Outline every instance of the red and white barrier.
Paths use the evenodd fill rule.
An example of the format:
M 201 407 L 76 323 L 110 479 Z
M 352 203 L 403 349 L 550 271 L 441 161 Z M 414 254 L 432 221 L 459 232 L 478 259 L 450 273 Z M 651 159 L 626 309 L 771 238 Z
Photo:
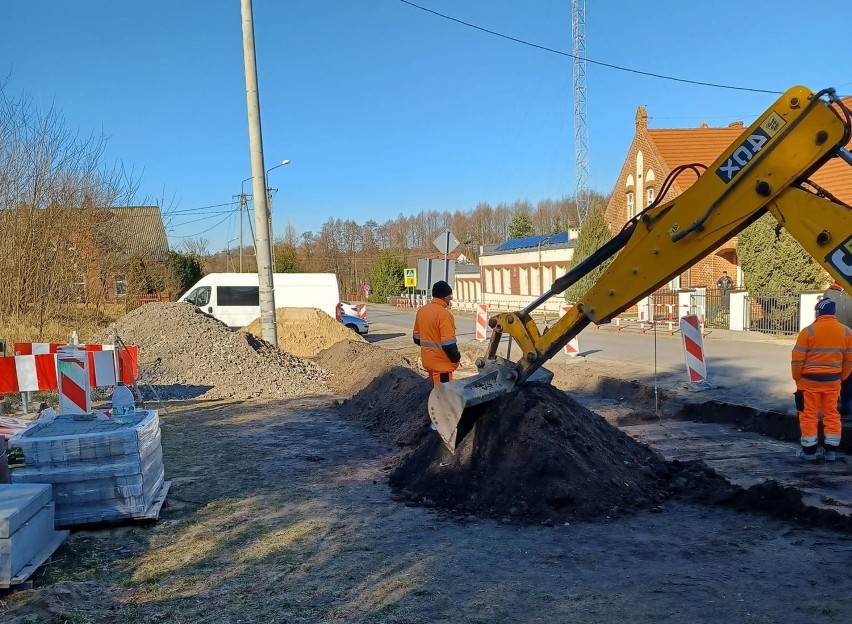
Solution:
M 578 337 L 575 337 L 565 345 L 563 349 L 565 353 L 573 357 L 579 353 L 579 346 Z M 570 310 L 574 307 L 571 305 L 564 305 L 560 307 L 560 317 L 564 316 Z
M 30 354 L 0 357 L 0 394 L 11 393 L 59 390 L 57 352 L 33 354 L 33 350 L 39 350 L 43 347 L 34 346 L 47 343 L 16 343 L 15 348 L 17 352 L 24 351 Z M 130 345 L 115 354 L 112 345 L 78 345 L 78 349 L 85 351 L 88 367 L 89 385 L 93 387 L 105 387 L 114 385 L 118 379 L 131 386 L 138 377 L 138 346 Z M 65 345 L 56 345 L 56 351 L 60 347 Z
M 91 386 L 89 382 L 89 364 L 86 352 L 75 345 L 69 345 L 61 347 L 57 354 L 59 402 L 59 414 L 88 414 L 91 410 Z
M 697 315 L 691 315 L 681 317 L 680 324 L 688 381 L 692 383 L 696 383 L 707 382 L 707 368 L 704 353 L 702 333 Z
M 477 314 L 475 334 L 475 339 L 481 342 L 487 340 L 488 316 L 488 304 L 478 304 L 477 309 Z
M 365 304 L 360 304 L 358 307 L 358 315 L 362 320 L 366 320 L 367 318 L 367 305 Z

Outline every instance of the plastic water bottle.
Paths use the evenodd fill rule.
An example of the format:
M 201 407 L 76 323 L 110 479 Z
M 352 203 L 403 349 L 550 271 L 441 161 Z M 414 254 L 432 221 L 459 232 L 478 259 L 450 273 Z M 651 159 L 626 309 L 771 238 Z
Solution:
M 133 415 L 135 406 L 134 397 L 132 391 L 124 385 L 124 383 L 119 381 L 112 395 L 112 410 L 113 418 L 120 423 L 124 417 Z

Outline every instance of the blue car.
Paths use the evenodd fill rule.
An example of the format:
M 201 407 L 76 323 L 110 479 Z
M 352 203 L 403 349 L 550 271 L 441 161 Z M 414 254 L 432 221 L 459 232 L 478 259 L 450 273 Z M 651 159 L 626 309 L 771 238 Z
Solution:
M 367 321 L 359 317 L 346 314 L 342 314 L 340 317 L 340 321 L 344 326 L 361 335 L 367 335 L 369 330 L 369 325 Z

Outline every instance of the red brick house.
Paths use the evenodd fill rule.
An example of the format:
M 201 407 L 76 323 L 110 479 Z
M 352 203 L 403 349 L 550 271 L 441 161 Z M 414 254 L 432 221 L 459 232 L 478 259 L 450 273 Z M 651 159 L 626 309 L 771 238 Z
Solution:
M 635 134 L 605 211 L 605 217 L 612 232 L 618 232 L 626 221 L 653 201 L 660 186 L 672 169 L 680 165 L 692 163 L 711 164 L 745 129 L 742 121 L 733 122 L 726 127 L 711 128 L 704 122 L 697 128 L 669 129 L 653 129 L 648 127 L 648 116 L 644 106 L 637 108 L 635 120 Z M 727 271 L 738 286 L 742 286 L 743 281 L 736 250 L 737 239 L 735 238 L 721 246 L 671 282 L 668 287 L 672 289 L 714 286 L 722 271 Z M 852 178 L 848 165 L 835 159 L 827 164 L 811 177 L 813 181 L 829 190 L 842 201 L 852 205 Z M 690 187 L 698 178 L 688 170 L 677 178 L 664 200 L 672 200 Z M 852 107 L 852 97 L 843 99 L 847 107 Z

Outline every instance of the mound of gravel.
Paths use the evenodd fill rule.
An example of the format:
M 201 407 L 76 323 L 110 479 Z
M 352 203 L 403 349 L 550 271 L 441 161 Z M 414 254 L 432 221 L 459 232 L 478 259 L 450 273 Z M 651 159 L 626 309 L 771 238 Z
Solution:
M 281 350 L 299 357 L 314 357 L 322 351 L 341 341 L 365 342 L 361 337 L 321 310 L 313 308 L 298 308 L 286 307 L 276 309 L 278 346 Z M 260 319 L 256 319 L 243 330 L 258 337 L 262 336 Z
M 184 399 L 202 397 L 206 399 L 273 399 L 329 392 L 326 383 L 327 373 L 315 363 L 293 356 L 246 332 L 231 330 L 222 323 L 198 311 L 194 306 L 184 303 L 153 303 L 144 305 L 121 318 L 115 324 L 120 336 L 125 343 L 139 345 L 141 379 L 154 387 L 161 399 Z M 105 333 L 92 341 L 111 341 L 111 333 Z M 145 382 L 139 386 L 146 393 Z

